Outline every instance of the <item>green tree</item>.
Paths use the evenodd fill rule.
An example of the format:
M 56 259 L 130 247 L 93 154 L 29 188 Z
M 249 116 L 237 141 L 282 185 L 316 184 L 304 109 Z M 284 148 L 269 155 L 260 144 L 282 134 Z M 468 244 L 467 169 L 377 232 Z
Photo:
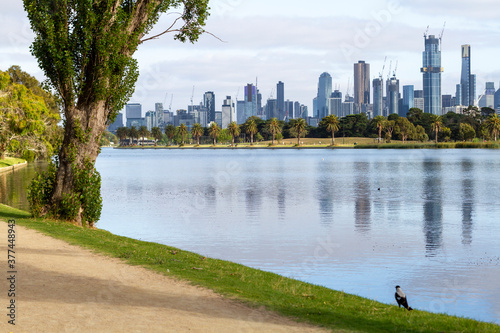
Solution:
M 395 128 L 396 125 L 395 120 L 385 120 L 383 126 L 384 131 L 385 129 L 386 135 L 386 142 L 390 142 L 392 138 L 393 132 Z
M 500 132 L 500 119 L 497 114 L 491 114 L 487 119 L 485 123 L 485 125 L 490 135 L 494 137 L 494 141 L 497 141 L 497 137 Z
M 397 121 L 396 122 L 396 129 L 395 127 L 396 132 L 400 135 L 403 142 L 404 143 L 413 133 L 415 129 L 414 125 L 406 118 L 404 117 L 399 117 Z
M 301 146 L 300 145 L 300 138 L 304 135 L 306 135 L 307 131 L 306 132 L 307 124 L 304 118 L 297 118 L 299 119 L 294 119 L 290 120 L 291 126 L 292 131 L 294 136 L 297 137 L 297 145 Z
M 253 145 L 253 136 L 258 132 L 258 128 L 256 123 L 254 119 L 250 118 L 248 118 L 244 125 L 246 133 L 251 135 L 251 145 Z
M 428 141 L 429 138 L 425 130 L 421 125 L 417 125 L 415 128 L 415 135 L 414 139 L 419 141 L 422 142 Z
M 37 80 L 18 69 L 16 73 L 23 76 L 25 81 L 29 81 L 27 85 L 21 80 L 12 78 L 9 72 L 0 71 L 0 159 L 4 158 L 5 152 L 8 151 L 12 154 L 20 156 L 30 160 L 37 158 L 47 158 L 51 157 L 60 144 L 61 138 L 57 129 L 57 122 L 60 116 L 55 111 L 50 109 L 49 102 L 54 100 L 51 95 L 42 89 Z
M 197 145 L 199 145 L 200 144 L 199 140 L 202 135 L 203 137 L 204 131 L 203 127 L 199 123 L 195 123 L 192 128 L 191 131 L 191 135 L 197 139 Z
M 437 145 L 438 141 L 438 133 L 441 129 L 443 127 L 442 118 L 441 116 L 434 115 L 432 118 L 432 129 L 435 133 L 435 142 Z
M 325 126 L 327 131 L 331 133 L 332 137 L 332 146 L 335 145 L 335 132 L 339 130 L 340 126 L 339 127 L 340 123 L 338 117 L 334 115 L 329 115 L 325 117 L 320 121 L 324 124 L 321 125 Z
M 122 142 L 122 141 L 126 140 L 126 139 L 128 135 L 128 131 L 126 127 L 119 127 L 116 131 L 116 135 L 120 141 L 120 146 Z
M 381 136 L 382 130 L 384 127 L 385 121 L 386 121 L 385 117 L 379 115 L 374 118 L 374 122 L 378 130 L 378 141 L 380 144 L 381 140 Z
M 128 135 L 131 141 L 131 145 L 134 145 L 134 139 L 136 139 L 137 144 L 139 141 L 139 133 L 135 126 L 131 126 L 128 130 Z
M 272 135 L 272 145 L 274 145 L 276 134 L 281 133 L 282 128 L 281 127 L 277 118 L 272 118 L 268 123 L 267 128 L 268 126 L 268 130 Z
M 209 134 L 213 139 L 213 145 L 215 146 L 217 142 L 217 138 L 219 135 L 221 131 L 221 130 L 217 123 L 213 122 L 212 122 L 209 128 Z
M 474 129 L 470 124 L 466 123 L 461 123 L 460 126 L 460 139 L 465 141 L 472 140 L 475 136 L 476 134 Z
M 239 136 L 241 131 L 240 128 L 240 126 L 234 121 L 230 123 L 229 122 L 228 129 L 230 134 L 232 138 L 232 146 L 234 146 L 235 142 L 235 138 Z
M 176 134 L 176 129 L 174 125 L 170 124 L 166 126 L 164 130 L 165 134 L 167 137 L 169 141 L 168 142 L 169 147 L 172 143 L 172 141 Z
M 142 126 L 138 129 L 138 133 L 141 138 L 142 136 L 142 144 L 144 147 L 144 141 L 145 137 L 147 139 L 150 134 L 150 133 L 146 126 Z
M 195 42 L 204 31 L 203 27 L 208 16 L 208 0 L 134 0 L 98 1 L 76 0 L 22 0 L 36 38 L 31 47 L 31 51 L 48 80 L 63 102 L 65 125 L 63 145 L 59 153 L 59 162 L 49 201 L 42 203 L 45 207 L 42 211 L 83 224 L 89 221 L 89 225 L 98 220 L 101 210 L 91 197 L 100 200 L 100 180 L 84 186 L 93 177 L 99 177 L 95 167 L 95 161 L 100 151 L 99 140 L 108 124 L 112 122 L 133 93 L 138 74 L 138 65 L 133 56 L 140 44 L 169 32 L 175 32 L 176 40 Z M 145 38 L 162 15 L 172 9 L 180 13 L 171 26 L 159 34 Z M 75 208 L 68 212 L 62 210 L 62 200 L 72 203 Z
M 163 138 L 163 134 L 160 128 L 158 127 L 153 127 L 151 130 L 151 134 L 155 140 L 155 146 L 157 146 L 157 142 L 161 140 Z
M 177 133 L 181 136 L 181 144 L 184 145 L 185 141 L 185 137 L 188 133 L 188 130 L 185 124 L 182 123 L 177 129 Z

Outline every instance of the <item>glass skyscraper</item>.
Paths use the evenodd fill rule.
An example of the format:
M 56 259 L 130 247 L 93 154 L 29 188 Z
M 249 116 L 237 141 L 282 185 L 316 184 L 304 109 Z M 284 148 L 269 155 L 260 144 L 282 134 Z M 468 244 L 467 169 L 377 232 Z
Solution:
M 406 117 L 409 110 L 414 107 L 414 86 L 412 85 L 406 85 L 404 86 L 403 87 L 403 97 L 402 110 L 400 110 L 400 116 Z
M 373 116 L 375 117 L 380 115 L 381 117 L 383 114 L 383 79 L 381 78 L 377 78 L 373 80 Z
M 210 91 L 204 93 L 204 106 L 207 110 L 208 116 L 208 122 L 215 122 L 215 96 L 214 92 Z
M 443 68 L 441 66 L 441 59 L 440 40 L 433 35 L 425 36 L 425 50 L 423 53 L 423 67 L 420 69 L 423 74 L 424 109 L 424 112 L 438 115 L 442 114 L 441 80 L 441 72 L 443 72 Z
M 476 86 L 475 81 L 475 75 L 471 74 L 471 50 L 470 45 L 462 45 L 461 48 L 462 63 L 461 78 L 461 83 L 460 81 L 461 89 L 461 105 L 467 106 L 474 105 L 475 103 Z
M 332 77 L 327 73 L 325 72 L 320 75 L 318 85 L 318 91 L 316 105 L 318 118 L 320 121 L 325 117 L 330 114 L 329 111 L 329 103 L 328 99 L 330 98 L 332 91 Z

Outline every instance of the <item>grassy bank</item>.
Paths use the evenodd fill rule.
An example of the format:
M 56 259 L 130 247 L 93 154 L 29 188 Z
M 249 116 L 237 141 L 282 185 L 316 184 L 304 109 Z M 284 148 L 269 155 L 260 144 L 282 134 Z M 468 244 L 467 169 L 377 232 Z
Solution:
M 409 143 L 395 143 L 373 144 L 366 144 L 356 145 L 355 148 L 360 149 L 500 149 L 500 144 L 493 142 L 481 142 L 477 143 L 469 142 L 457 142 L 437 143 L 439 144 L 431 143 L 416 143 L 413 142 Z
M 25 161 L 24 159 L 8 157 L 7 156 L 4 160 L 0 159 L 0 168 L 12 166 L 17 164 L 24 163 Z
M 88 230 L 64 223 L 30 218 L 27 213 L 0 204 L 0 219 L 6 220 L 14 218 L 17 224 L 41 231 L 46 234 L 109 256 L 121 258 L 130 264 L 142 266 L 166 275 L 191 281 L 195 284 L 212 289 L 228 297 L 239 299 L 253 306 L 264 306 L 268 309 L 287 316 L 293 317 L 298 320 L 326 327 L 335 331 L 350 332 L 500 332 L 500 326 L 457 317 L 430 313 L 416 310 L 409 312 L 394 305 L 389 305 L 276 275 L 229 262 L 204 257 L 200 255 L 163 245 L 117 236 L 102 230 Z

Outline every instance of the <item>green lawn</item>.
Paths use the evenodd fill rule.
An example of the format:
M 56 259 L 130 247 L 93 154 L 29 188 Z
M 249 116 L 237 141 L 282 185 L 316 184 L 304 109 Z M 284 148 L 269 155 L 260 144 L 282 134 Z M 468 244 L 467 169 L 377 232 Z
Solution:
M 6 159 L 0 159 L 0 168 L 12 166 L 20 163 L 24 163 L 25 161 L 24 159 L 8 157 L 4 158 Z
M 416 310 L 409 312 L 394 305 L 389 305 L 337 291 L 287 278 L 277 275 L 226 261 L 206 258 L 201 255 L 163 245 L 117 236 L 106 231 L 82 229 L 67 223 L 30 218 L 29 214 L 0 204 L 0 220 L 15 219 L 17 224 L 38 230 L 50 236 L 90 249 L 108 256 L 120 258 L 132 265 L 140 265 L 165 275 L 190 281 L 194 284 L 209 288 L 230 298 L 237 299 L 256 307 L 264 306 L 268 309 L 297 320 L 329 328 L 338 332 L 500 332 L 500 326 L 468 319 Z

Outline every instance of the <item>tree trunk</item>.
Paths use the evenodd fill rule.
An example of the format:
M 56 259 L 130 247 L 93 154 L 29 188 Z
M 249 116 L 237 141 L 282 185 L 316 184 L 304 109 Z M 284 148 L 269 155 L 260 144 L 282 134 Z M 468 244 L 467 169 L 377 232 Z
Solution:
M 336 144 L 335 143 L 334 131 L 332 131 L 332 146 Z
M 274 131 L 273 133 L 272 138 L 272 145 L 274 145 L 275 135 Z
M 104 106 L 104 102 L 92 104 L 77 108 L 75 107 L 70 107 L 65 111 L 66 123 L 64 137 L 62 147 L 59 154 L 59 167 L 57 170 L 53 193 L 51 199 L 49 210 L 57 212 L 65 195 L 76 193 L 75 178 L 75 172 L 85 168 L 86 163 L 91 163 L 93 166 L 100 151 L 100 139 L 105 130 L 108 113 Z M 82 218 L 85 212 L 82 206 L 78 204 L 79 207 L 74 207 L 79 211 L 75 221 L 78 225 L 82 225 Z
M 251 145 L 253 145 L 253 133 L 251 133 Z

